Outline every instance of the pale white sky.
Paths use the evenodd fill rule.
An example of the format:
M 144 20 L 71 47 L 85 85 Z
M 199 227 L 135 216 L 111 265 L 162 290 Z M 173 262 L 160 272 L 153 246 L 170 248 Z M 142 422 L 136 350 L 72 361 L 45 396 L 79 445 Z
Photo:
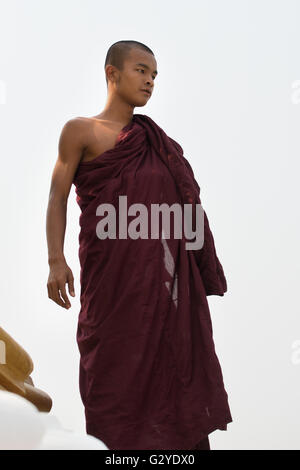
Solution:
M 218 253 L 228 281 L 228 291 L 224 297 L 209 297 L 216 349 L 220 361 L 233 418 L 226 432 L 216 431 L 209 435 L 213 449 L 300 449 L 298 427 L 299 413 L 300 360 L 294 348 L 300 338 L 299 303 L 298 296 L 300 268 L 298 243 L 300 232 L 298 201 L 300 100 L 299 25 L 300 5 L 297 0 L 221 0 L 153 1 L 146 5 L 138 1 L 101 2 L 94 0 L 0 0 L 0 66 L 1 230 L 1 287 L 2 303 L 0 325 L 29 352 L 35 365 L 32 377 L 36 385 L 50 394 L 53 400 L 53 412 L 67 428 L 84 431 L 85 422 L 78 384 L 79 354 L 75 338 L 80 304 L 78 241 L 80 213 L 73 186 L 69 198 L 65 248 L 65 255 L 75 277 L 75 299 L 70 297 L 72 308 L 67 311 L 48 299 L 47 288 L 48 269 L 45 224 L 51 173 L 57 156 L 58 139 L 64 122 L 75 116 L 91 116 L 103 110 L 106 97 L 104 62 L 107 50 L 112 43 L 122 39 L 133 39 L 145 43 L 155 54 L 159 72 L 149 104 L 134 111 L 148 115 L 182 146 L 201 189 L 201 200 L 210 220 Z

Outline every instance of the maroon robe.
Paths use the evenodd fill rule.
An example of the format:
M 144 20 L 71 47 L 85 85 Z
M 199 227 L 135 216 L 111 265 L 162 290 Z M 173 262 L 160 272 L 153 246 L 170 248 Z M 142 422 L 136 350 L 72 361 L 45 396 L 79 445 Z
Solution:
M 80 163 L 73 180 L 80 210 L 79 257 L 80 261 L 81 307 L 78 319 L 77 341 L 80 353 L 80 392 L 85 411 L 87 433 L 99 438 L 112 450 L 130 450 L 191 449 L 216 429 L 225 430 L 232 420 L 221 369 L 215 350 L 207 295 L 223 296 L 227 289 L 226 279 L 215 249 L 214 239 L 204 210 L 204 246 L 199 250 L 186 250 L 186 237 L 178 238 L 151 238 L 150 223 L 151 204 L 200 203 L 200 189 L 180 145 L 166 134 L 149 116 L 134 114 L 131 122 L 121 130 L 114 147 L 90 161 Z M 127 196 L 127 207 L 135 203 L 142 203 L 147 207 L 149 215 L 149 239 L 118 238 L 118 218 L 119 198 L 122 194 Z M 103 203 L 114 204 L 117 216 L 117 238 L 99 239 L 95 228 L 103 216 L 96 215 L 97 207 Z M 137 217 L 128 215 L 128 223 Z

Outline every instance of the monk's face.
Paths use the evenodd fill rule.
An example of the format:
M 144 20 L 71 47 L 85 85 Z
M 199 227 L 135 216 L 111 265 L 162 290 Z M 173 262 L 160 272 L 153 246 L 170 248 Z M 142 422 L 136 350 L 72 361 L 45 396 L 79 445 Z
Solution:
M 136 106 L 144 106 L 148 101 L 153 91 L 155 78 L 157 74 L 157 64 L 154 56 L 150 53 L 137 49 L 131 49 L 130 53 L 124 62 L 123 70 L 119 72 L 119 78 L 116 84 L 116 92 L 129 104 Z M 146 89 L 150 91 L 150 95 L 142 90 Z

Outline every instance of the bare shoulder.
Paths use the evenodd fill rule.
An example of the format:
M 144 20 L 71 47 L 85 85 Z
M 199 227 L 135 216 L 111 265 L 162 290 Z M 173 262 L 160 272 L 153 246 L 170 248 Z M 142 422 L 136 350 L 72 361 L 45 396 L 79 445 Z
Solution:
M 74 125 L 75 133 L 79 134 L 82 142 L 84 142 L 84 147 L 82 150 L 82 155 L 81 162 L 87 162 L 92 160 L 103 153 L 107 150 L 112 148 L 115 144 L 116 137 L 123 125 L 120 128 L 120 124 L 109 120 L 103 119 L 99 116 L 84 117 L 80 116 L 70 121 L 70 126 Z
M 87 134 L 87 128 L 86 123 L 84 119 L 80 117 L 76 117 L 70 119 L 63 125 L 59 139 L 59 156 L 60 160 L 67 160 L 74 159 L 78 163 L 86 147 L 88 141 Z
M 86 147 L 89 145 L 91 138 L 96 130 L 101 132 L 106 130 L 105 121 L 99 119 L 95 116 L 90 117 L 78 116 L 67 121 L 64 127 L 67 133 L 74 138 L 81 139 Z
M 63 125 L 62 130 L 62 135 L 66 137 L 67 138 L 75 138 L 80 139 L 86 131 L 87 126 L 86 119 L 81 117 L 75 117 L 70 119 Z

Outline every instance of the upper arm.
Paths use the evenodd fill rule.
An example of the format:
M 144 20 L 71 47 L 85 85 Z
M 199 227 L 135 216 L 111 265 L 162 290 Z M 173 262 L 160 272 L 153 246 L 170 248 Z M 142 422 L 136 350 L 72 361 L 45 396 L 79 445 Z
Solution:
M 58 155 L 52 175 L 50 194 L 50 198 L 54 198 L 62 200 L 66 203 L 68 198 L 74 176 L 82 156 L 82 152 L 85 146 L 84 135 L 84 126 L 83 122 L 76 118 L 73 118 L 66 122 L 62 129 L 59 140 L 58 147 Z

